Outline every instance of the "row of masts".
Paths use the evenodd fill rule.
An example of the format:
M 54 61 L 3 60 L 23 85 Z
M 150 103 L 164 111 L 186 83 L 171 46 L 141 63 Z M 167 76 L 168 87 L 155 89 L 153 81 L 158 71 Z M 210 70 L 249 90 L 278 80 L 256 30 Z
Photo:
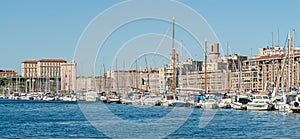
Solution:
M 173 17 L 172 24 L 172 45 L 171 60 L 170 64 L 172 69 L 172 78 L 170 91 L 174 93 L 176 88 L 176 59 L 175 40 L 175 20 Z M 287 52 L 286 54 L 288 58 L 287 63 L 288 67 L 287 74 L 287 81 L 288 79 L 287 85 L 289 89 L 291 85 L 290 72 L 291 65 L 290 56 L 294 54 L 293 50 L 294 34 L 294 30 L 289 32 L 288 41 L 288 47 Z M 206 40 L 205 39 L 204 48 L 204 88 L 207 93 L 208 88 L 207 83 L 207 63 L 208 59 L 207 54 L 207 49 L 208 45 Z M 273 53 L 272 68 L 272 78 L 270 81 L 272 82 L 273 88 L 277 88 L 280 81 L 281 77 L 277 76 L 277 78 L 275 78 L 274 66 L 274 62 L 275 56 L 274 58 L 275 52 L 275 48 Z M 238 74 L 239 78 L 238 88 L 240 93 L 241 89 L 242 68 L 241 61 L 238 61 L 239 70 L 240 74 Z M 231 87 L 229 83 L 230 81 L 230 75 L 228 71 L 229 70 L 228 63 L 227 68 L 227 81 L 228 83 L 225 90 L 229 91 Z M 146 90 L 150 90 L 149 86 L 149 74 L 148 77 L 146 86 Z M 228 55 L 228 50 L 229 44 L 230 43 L 226 42 L 227 52 L 227 57 Z M 273 34 L 272 32 L 272 47 L 274 47 L 274 43 Z M 135 83 L 137 87 L 138 85 L 138 81 L 137 79 Z M 145 58 L 146 67 L 147 69 L 147 62 Z M 251 84 L 249 89 L 253 88 Z M 252 55 L 252 49 L 251 51 L 251 57 Z M 252 68 L 252 64 L 250 61 L 251 66 Z M 118 77 L 117 78 L 117 84 L 118 82 Z M 118 76 L 118 72 L 117 75 Z

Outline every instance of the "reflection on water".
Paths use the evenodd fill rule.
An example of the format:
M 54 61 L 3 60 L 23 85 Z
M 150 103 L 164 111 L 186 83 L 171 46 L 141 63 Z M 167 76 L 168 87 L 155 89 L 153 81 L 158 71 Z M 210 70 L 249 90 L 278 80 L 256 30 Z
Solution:
M 80 110 L 76 103 L 28 103 L 24 102 L 20 103 L 13 103 L 5 101 L 0 101 L 0 138 L 107 138 L 107 136 L 101 133 L 88 122 Z M 300 134 L 299 130 L 300 126 L 299 114 L 285 114 L 277 112 L 259 112 L 228 110 L 218 110 L 213 119 L 209 122 L 207 126 L 203 128 L 199 128 L 199 118 L 204 111 L 200 109 L 195 109 L 183 126 L 165 138 L 249 138 L 299 138 Z M 125 120 L 140 121 L 159 118 L 163 117 L 171 111 L 171 108 L 159 107 L 137 107 L 130 105 L 117 105 L 106 105 L 116 115 Z

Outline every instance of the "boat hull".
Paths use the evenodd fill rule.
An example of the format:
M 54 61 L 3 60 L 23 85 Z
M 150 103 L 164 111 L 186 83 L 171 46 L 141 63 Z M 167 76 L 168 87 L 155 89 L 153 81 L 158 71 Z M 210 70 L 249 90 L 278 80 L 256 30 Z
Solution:
M 258 111 L 267 111 L 269 108 L 269 104 L 248 104 L 247 106 L 247 110 Z

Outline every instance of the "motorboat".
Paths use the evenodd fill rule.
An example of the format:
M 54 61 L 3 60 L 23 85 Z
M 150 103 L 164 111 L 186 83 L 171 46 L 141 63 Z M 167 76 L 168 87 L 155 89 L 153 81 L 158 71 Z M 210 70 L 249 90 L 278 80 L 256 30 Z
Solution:
M 218 107 L 221 108 L 226 109 L 231 108 L 232 100 L 232 98 L 231 97 L 226 94 L 228 93 L 225 93 L 222 99 L 220 99 L 218 103 Z
M 118 96 L 117 92 L 113 91 L 112 93 L 111 91 L 107 97 L 107 103 L 110 103 L 121 104 L 121 100 L 119 94 Z
M 174 106 L 172 105 L 175 99 L 174 94 L 165 94 L 161 102 L 161 105 L 164 106 Z
M 182 94 L 176 94 L 175 97 L 174 101 L 172 102 L 172 106 L 175 107 L 194 107 L 194 99 L 192 95 Z
M 201 108 L 205 100 L 205 91 L 204 89 L 196 88 L 185 88 L 179 87 L 181 88 L 176 88 L 176 93 L 175 100 L 174 100 L 172 105 L 175 106 L 190 107 L 194 107 Z
M 235 97 L 234 95 L 234 100 L 231 104 L 231 106 L 233 109 L 240 110 L 247 110 L 247 105 L 250 100 L 249 96 L 243 95 L 236 95 Z
M 290 108 L 291 108 L 287 101 L 287 97 L 285 93 L 284 93 L 280 96 L 273 97 L 275 98 L 275 102 L 274 103 L 275 109 L 276 109 L 280 112 L 291 112 Z
M 270 100 L 268 96 L 269 95 L 253 95 L 251 98 L 250 102 L 247 105 L 247 110 L 260 111 L 265 111 L 269 110 L 271 103 L 270 105 Z
M 121 98 L 121 103 L 124 104 L 133 104 L 134 103 L 134 99 L 133 101 L 129 96 L 126 96 Z
M 221 99 L 218 103 L 218 107 L 221 108 L 226 109 L 231 108 L 231 98 L 223 98 L 225 99 Z
M 141 105 L 152 106 L 160 106 L 161 104 L 161 99 L 162 97 L 158 95 L 152 94 L 148 94 L 150 95 L 145 95 L 145 96 L 141 98 Z
M 218 104 L 216 99 L 210 98 L 212 99 L 209 99 L 203 103 L 203 108 L 206 109 L 217 109 L 218 108 Z
M 194 106 L 198 108 L 201 108 L 202 107 L 204 102 L 205 102 L 205 96 L 203 95 L 195 95 L 194 98 Z
M 98 95 L 96 91 L 94 90 L 88 90 L 85 95 L 85 101 L 92 102 L 93 102 L 97 101 L 98 97 Z
M 101 100 L 103 103 L 107 103 L 107 99 L 106 92 L 102 92 L 98 93 L 98 94 L 100 102 Z
M 77 101 L 76 96 L 72 95 L 66 95 L 60 98 L 62 101 Z
M 292 111 L 294 113 L 300 113 L 300 104 L 299 106 L 300 102 L 300 95 L 299 94 L 295 95 L 295 96 L 293 100 L 290 104 L 290 111 Z
M 178 100 L 174 100 L 172 104 L 173 107 L 194 107 L 194 103 L 193 103 L 190 101 Z

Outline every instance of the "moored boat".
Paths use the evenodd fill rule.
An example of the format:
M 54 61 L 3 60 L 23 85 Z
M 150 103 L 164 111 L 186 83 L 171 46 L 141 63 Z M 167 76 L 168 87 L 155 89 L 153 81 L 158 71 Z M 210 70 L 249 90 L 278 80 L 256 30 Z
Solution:
M 94 90 L 88 90 L 85 95 L 85 101 L 92 102 L 93 102 L 97 101 L 98 97 L 98 95 L 96 91 Z
M 219 100 L 218 105 L 219 108 L 227 109 L 231 108 L 232 100 L 232 98 L 231 97 L 226 94 L 228 93 L 225 93 L 222 99 Z
M 218 108 L 218 104 L 216 99 L 209 99 L 203 103 L 203 108 L 206 109 L 217 109 Z
M 251 98 L 250 102 L 247 105 L 247 110 L 260 111 L 265 111 L 269 110 L 270 106 L 270 100 L 268 96 L 266 95 L 253 95 Z
M 107 97 L 107 103 L 121 104 L 121 100 L 119 94 L 118 96 L 117 92 L 113 91 L 112 93 L 111 91 Z
M 234 95 L 234 100 L 231 105 L 232 108 L 238 110 L 247 110 L 247 105 L 249 101 L 250 97 L 249 99 L 249 96 L 241 95 L 236 95 L 235 97 Z

